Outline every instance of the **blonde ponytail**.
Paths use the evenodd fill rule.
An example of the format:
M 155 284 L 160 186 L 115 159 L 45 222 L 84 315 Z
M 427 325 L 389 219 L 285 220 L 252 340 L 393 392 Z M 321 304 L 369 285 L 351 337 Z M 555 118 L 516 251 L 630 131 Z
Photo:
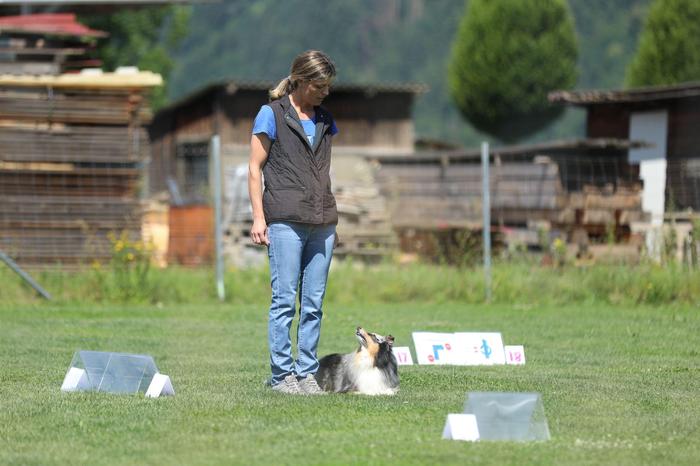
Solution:
M 269 91 L 269 99 L 272 101 L 279 99 L 293 92 L 298 82 L 301 81 L 329 80 L 336 76 L 335 65 L 329 57 L 321 51 L 309 50 L 298 55 L 292 63 L 290 75 L 281 80 L 274 88 Z
M 291 78 L 291 76 L 287 76 L 278 83 L 276 87 L 275 87 L 269 91 L 269 98 L 270 102 L 277 100 L 288 94 L 292 92 L 293 88 Z

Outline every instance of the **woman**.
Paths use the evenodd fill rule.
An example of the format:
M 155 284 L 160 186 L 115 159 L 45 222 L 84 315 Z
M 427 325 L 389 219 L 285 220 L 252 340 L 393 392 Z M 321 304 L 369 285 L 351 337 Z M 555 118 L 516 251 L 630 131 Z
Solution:
M 290 75 L 282 80 L 270 93 L 271 103 L 262 107 L 255 120 L 252 132 L 248 184 L 253 213 L 253 224 L 250 234 L 254 244 L 267 244 L 271 275 L 272 297 L 269 312 L 268 333 L 273 390 L 290 394 L 323 394 L 314 377 L 318 367 L 317 351 L 322 313 L 322 305 L 332 254 L 338 217 L 329 175 L 332 137 L 338 131 L 330 114 L 320 106 L 336 74 L 333 62 L 323 52 L 311 50 L 298 55 L 292 63 Z M 290 331 L 299 290 L 300 314 L 297 332 L 298 353 L 296 361 L 292 357 Z M 265 190 L 261 190 L 263 174 Z

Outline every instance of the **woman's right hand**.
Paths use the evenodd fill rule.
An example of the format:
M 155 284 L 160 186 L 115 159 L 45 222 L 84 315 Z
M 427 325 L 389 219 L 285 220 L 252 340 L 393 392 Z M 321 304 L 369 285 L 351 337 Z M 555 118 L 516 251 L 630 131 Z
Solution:
M 254 220 L 253 225 L 250 231 L 251 240 L 256 244 L 260 245 L 264 244 L 269 246 L 268 232 L 267 225 L 264 219 L 260 219 L 258 220 Z

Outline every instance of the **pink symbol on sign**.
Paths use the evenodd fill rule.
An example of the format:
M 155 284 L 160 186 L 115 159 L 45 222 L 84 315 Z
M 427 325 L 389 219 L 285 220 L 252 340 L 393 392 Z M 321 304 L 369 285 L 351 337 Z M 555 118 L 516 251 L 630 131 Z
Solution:
M 402 353 L 398 353 L 398 358 L 399 362 L 407 362 L 407 356 L 405 353 L 401 352 Z
M 434 362 L 435 359 L 433 355 L 428 355 L 428 359 L 430 362 Z
M 445 343 L 444 346 L 445 349 L 449 351 L 450 349 L 451 351 L 451 345 L 449 343 Z

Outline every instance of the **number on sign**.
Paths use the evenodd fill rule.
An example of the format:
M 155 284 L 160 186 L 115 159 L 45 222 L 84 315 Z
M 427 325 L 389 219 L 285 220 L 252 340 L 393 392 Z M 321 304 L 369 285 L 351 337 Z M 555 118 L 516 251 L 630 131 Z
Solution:
M 524 347 L 521 345 L 514 345 L 512 346 L 507 346 L 505 349 L 507 361 L 508 364 L 521 364 L 519 365 L 525 364 L 525 360 Z

